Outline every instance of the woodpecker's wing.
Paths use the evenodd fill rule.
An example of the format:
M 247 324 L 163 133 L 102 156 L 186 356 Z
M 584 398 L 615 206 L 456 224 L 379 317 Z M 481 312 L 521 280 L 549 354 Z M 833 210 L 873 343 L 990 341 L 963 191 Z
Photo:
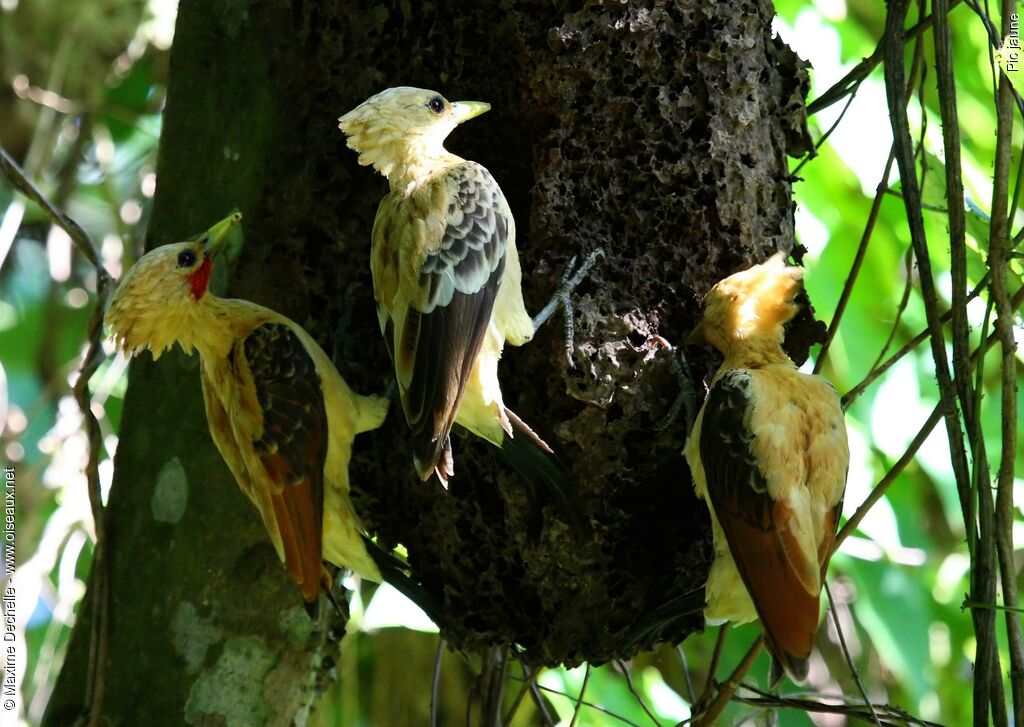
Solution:
M 806 674 L 806 662 L 817 626 L 822 564 L 819 560 L 818 544 L 808 553 L 807 543 L 810 514 L 809 497 L 805 508 L 802 502 L 775 500 L 770 493 L 764 463 L 758 460 L 755 436 L 750 424 L 755 403 L 752 393 L 752 372 L 745 370 L 732 370 L 719 377 L 708 394 L 699 445 L 706 476 L 708 493 L 738 569 L 759 614 L 771 649 L 789 673 L 801 680 Z M 805 447 L 804 443 L 793 441 L 787 445 L 794 448 Z
M 256 395 L 262 414 L 262 432 L 254 442 L 254 448 L 271 484 L 270 500 L 283 547 L 286 566 L 308 603 L 314 601 L 320 593 L 322 566 L 323 478 L 328 432 L 327 419 L 320 379 L 313 360 L 296 334 L 285 324 L 267 323 L 253 330 L 244 341 L 244 354 L 253 378 Z
M 484 167 L 468 161 L 450 169 L 438 183 L 445 185 L 446 195 L 435 195 L 443 203 L 425 211 L 425 220 L 402 219 L 400 231 L 396 225 L 383 225 L 378 234 L 434 235 L 434 239 L 414 240 L 411 249 L 427 251 L 410 286 L 415 290 L 397 291 L 389 311 L 393 339 L 389 341 L 406 416 L 413 433 L 415 462 L 422 478 L 428 477 L 444 452 L 469 377 L 483 343 L 504 269 L 510 226 L 508 208 L 498 184 Z M 375 273 L 375 287 L 380 287 Z

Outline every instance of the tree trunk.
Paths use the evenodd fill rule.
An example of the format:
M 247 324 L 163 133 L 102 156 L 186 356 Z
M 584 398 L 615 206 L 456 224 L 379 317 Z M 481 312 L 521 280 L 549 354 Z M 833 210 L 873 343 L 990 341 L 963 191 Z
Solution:
M 516 215 L 528 307 L 540 309 L 571 259 L 601 246 L 606 254 L 576 293 L 574 368 L 567 367 L 558 318 L 522 349 L 507 348 L 500 372 L 507 404 L 549 442 L 572 473 L 580 514 L 595 527 L 580 535 L 547 503 L 538 527 L 533 502 L 482 440 L 456 438 L 457 473 L 448 492 L 414 476 L 405 420 L 396 404 L 382 430 L 358 437 L 351 471 L 354 499 L 368 529 L 384 543 L 405 543 L 416 575 L 444 603 L 443 632 L 452 645 L 469 650 L 516 642 L 532 663 L 603 661 L 623 655 L 622 636 L 639 617 L 665 600 L 703 585 L 710 560 L 708 510 L 695 499 L 683 457 L 684 421 L 657 428 L 680 389 L 668 354 L 655 342 L 656 334 L 680 345 L 698 317 L 702 294 L 724 275 L 794 244 L 786 153 L 806 150 L 804 69 L 770 34 L 770 1 L 605 3 L 577 11 L 554 3 L 485 0 L 475 3 L 181 0 L 149 244 L 187 238 L 237 206 L 244 214 L 245 248 L 230 275 L 230 294 L 263 303 L 301 322 L 334 356 L 342 375 L 361 393 L 382 392 L 391 380 L 391 365 L 377 326 L 368 264 L 371 221 L 387 183 L 356 163 L 337 127 L 337 117 L 385 86 L 418 84 L 457 99 L 487 100 L 494 110 L 454 132 L 448 148 L 491 169 Z M 146 354 L 133 364 L 110 500 L 110 650 L 104 667 L 106 724 L 286 725 L 310 702 L 338 649 L 322 629 L 313 629 L 253 510 L 230 478 L 206 431 L 195 360 L 175 352 L 154 365 Z M 45 724 L 66 725 L 83 703 L 90 616 L 87 599 Z M 687 361 L 698 382 L 715 364 L 708 350 L 688 349 Z M 676 622 L 663 636 L 676 642 L 703 625 L 699 614 Z M 795 327 L 806 344 L 816 331 L 809 318 Z

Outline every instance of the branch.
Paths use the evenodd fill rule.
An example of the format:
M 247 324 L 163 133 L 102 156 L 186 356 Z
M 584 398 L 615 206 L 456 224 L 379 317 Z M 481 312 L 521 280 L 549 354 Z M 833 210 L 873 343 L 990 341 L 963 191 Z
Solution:
M 624 676 L 629 690 L 633 696 L 640 705 L 643 710 L 655 725 L 659 725 L 658 719 L 649 708 L 635 686 L 627 666 L 623 660 L 619 659 L 615 661 L 616 666 L 620 669 Z
M 506 678 L 508 659 L 508 653 L 506 647 L 491 647 L 483 655 L 484 662 L 481 675 L 481 725 L 487 727 L 500 727 L 502 714 L 501 709 L 503 692 Z
M 764 635 L 759 635 L 731 675 L 724 683 L 720 684 L 718 693 L 714 699 L 709 705 L 694 721 L 695 727 L 713 727 L 721 713 L 734 696 L 737 689 L 760 652 L 764 639 Z
M 881 727 L 878 716 L 861 679 L 860 673 L 855 664 L 849 649 L 840 620 L 836 603 L 827 580 L 823 580 L 823 586 L 827 596 L 829 604 L 828 609 L 834 625 L 843 655 L 851 671 L 852 677 L 859 691 L 876 727 Z
M 935 21 L 934 32 L 938 91 L 945 157 L 947 212 L 951 257 L 952 296 L 951 314 L 954 381 L 962 410 L 974 466 L 972 483 L 977 481 L 977 473 L 987 471 L 987 455 L 980 425 L 976 420 L 977 411 L 974 405 L 974 394 L 971 384 L 971 368 L 969 358 L 969 327 L 967 317 L 967 256 L 963 185 L 961 173 L 961 148 L 951 38 L 948 19 L 942 12 L 948 8 L 948 0 L 935 0 L 934 9 L 941 17 Z M 976 530 L 972 527 L 967 530 L 969 550 L 973 559 L 975 551 L 972 540 Z
M 64 230 L 72 240 L 75 246 L 94 267 L 97 275 L 97 290 L 109 283 L 110 277 L 101 263 L 96 249 L 86 233 L 80 225 L 52 204 L 47 198 L 25 175 L 19 166 L 4 148 L 0 145 L 0 169 L 16 189 L 42 209 L 51 222 Z
M 827 335 L 814 365 L 813 373 L 820 373 L 843 316 L 859 273 L 880 212 L 881 205 L 885 195 L 889 191 L 889 180 L 895 156 L 895 146 L 892 146 L 881 178 L 876 188 L 876 192 L 861 239 L 834 314 L 830 323 Z M 923 78 L 923 47 L 919 39 L 915 45 L 913 65 L 905 94 L 908 99 L 918 75 Z
M 703 705 L 709 700 L 715 684 L 715 676 L 729 626 L 726 622 L 720 626 L 709 664 L 706 680 L 701 694 L 694 706 L 694 711 L 703 711 Z
M 856 530 L 867 513 L 882 497 L 902 472 L 913 460 L 920 448 L 930 435 L 932 431 L 942 417 L 942 406 L 940 402 L 932 412 L 899 460 L 890 468 L 864 501 L 847 521 L 837 535 L 833 544 L 833 553 L 838 550 L 843 541 Z
M 889 470 L 838 533 L 833 545 L 833 553 L 838 549 L 842 542 L 854 532 L 872 506 L 882 497 L 898 476 L 914 458 L 917 452 L 942 417 L 942 404 L 940 403 L 932 412 L 897 463 Z M 970 361 L 972 365 L 983 362 L 984 355 L 999 339 L 993 333 L 972 353 Z M 1015 310 L 1024 301 L 1024 287 L 1022 287 L 1011 301 Z
M 989 39 L 989 48 L 990 64 L 999 70 L 1000 77 L 1005 79 L 1005 74 L 995 61 L 991 50 L 1001 48 L 1003 38 L 1011 33 L 1008 25 L 1010 13 L 1003 9 L 1004 27 L 1004 32 L 1000 35 L 985 10 L 980 7 L 975 0 L 966 0 L 965 4 L 979 17 L 987 31 Z M 1011 93 L 1014 101 L 1020 113 L 1024 116 L 1024 100 L 1011 85 Z
M 888 181 L 894 160 L 894 149 L 891 149 L 880 181 L 876 189 L 876 193 L 855 256 L 828 329 L 827 335 L 815 362 L 813 373 L 818 374 L 822 369 L 844 313 L 864 259 L 868 245 L 878 218 L 882 201 L 888 188 Z
M 444 637 L 439 635 L 438 644 L 433 672 L 429 708 L 430 713 L 431 727 L 438 727 L 438 699 L 441 671 L 445 641 Z
M 818 151 L 840 124 L 851 106 L 859 87 L 859 81 L 858 84 L 852 88 L 849 96 L 842 110 L 836 119 L 832 124 L 819 138 L 815 143 L 813 149 L 807 152 L 803 158 L 790 174 L 791 179 L 796 178 L 804 166 L 813 159 L 817 157 Z
M 545 727 L 555 727 L 555 720 L 551 717 L 537 684 L 537 680 L 544 667 L 538 667 L 531 670 L 523 659 L 523 653 L 520 647 L 513 645 L 511 648 L 517 659 L 523 672 L 522 680 L 524 684 L 524 689 L 528 689 Z M 510 723 L 517 709 L 522 693 L 519 694 L 506 715 L 505 724 Z M 517 677 L 511 677 L 514 681 Z
M 616 713 L 600 705 L 586 701 L 580 701 L 584 706 L 601 712 L 631 727 L 639 727 L 641 726 L 626 717 Z M 558 690 L 541 685 L 537 685 L 537 689 L 563 697 L 575 703 L 577 699 L 566 693 Z
M 87 330 L 88 346 L 73 388 L 74 396 L 82 414 L 89 446 L 89 455 L 85 471 L 96 540 L 94 553 L 92 598 L 93 616 L 90 629 L 88 672 L 83 713 L 75 725 L 85 724 L 89 727 L 98 727 L 102 712 L 108 644 L 108 570 L 106 554 L 106 524 L 98 471 L 100 455 L 103 444 L 99 423 L 91 408 L 90 379 L 105 358 L 102 347 L 103 335 L 103 318 L 112 283 L 110 276 L 102 265 L 95 247 L 83 229 L 49 200 L 28 178 L 6 150 L 0 145 L 0 169 L 15 188 L 38 206 L 51 221 L 67 233 L 80 253 L 92 264 L 96 275 L 97 299 L 89 318 Z
M 887 29 L 879 43 L 870 56 L 864 59 L 841 79 L 807 106 L 808 117 L 832 105 L 848 95 L 855 92 L 860 84 L 883 60 L 890 35 Z M 916 38 L 924 33 L 932 24 L 934 16 L 928 15 L 902 34 L 905 39 Z M 954 0 L 949 5 L 949 9 L 956 7 L 961 0 Z
M 829 704 L 819 700 L 824 699 L 848 699 L 844 696 L 825 696 L 815 699 L 803 697 L 789 697 L 770 694 L 745 683 L 744 688 L 758 695 L 754 698 L 740 696 L 736 698 L 737 702 L 765 709 L 784 707 L 796 709 L 811 713 L 825 713 L 842 715 L 868 722 L 872 721 L 872 713 L 865 710 L 861 705 L 843 702 L 838 704 Z M 885 704 L 871 706 L 888 725 L 898 723 L 923 727 L 945 727 L 942 725 L 913 716 L 901 708 Z
M 899 303 L 897 307 L 894 321 L 886 340 L 869 370 L 872 372 L 877 369 L 893 342 L 903 322 L 903 318 L 910 299 L 913 288 L 913 249 L 908 247 L 904 255 L 904 268 L 905 280 L 903 292 Z M 927 336 L 927 329 L 925 333 L 921 340 Z
M 686 700 L 692 705 L 695 700 L 695 693 L 692 679 L 686 655 L 681 643 L 676 645 L 676 650 L 680 658 L 681 666 L 685 681 L 685 686 L 687 691 L 686 696 Z
M 920 192 L 914 170 L 914 160 L 904 99 L 903 37 L 902 25 L 907 9 L 907 0 L 892 0 L 887 15 L 887 36 L 898 41 L 886 44 L 885 73 L 887 97 L 897 163 L 903 188 L 904 202 L 913 245 L 917 259 L 933 357 L 950 440 L 952 464 L 961 495 L 962 505 L 966 503 L 970 482 L 963 436 L 955 400 L 956 395 L 945 353 L 945 345 L 937 292 L 935 288 L 920 202 Z
M 584 697 L 591 673 L 591 664 L 587 661 L 584 678 L 580 690 L 569 727 L 576 727 L 584 702 Z
M 928 338 L 930 331 L 926 328 L 920 332 L 883 363 L 873 367 L 863 380 L 847 392 L 842 398 L 842 404 L 845 409 L 855 400 L 876 380 L 903 357 Z M 968 302 L 976 298 L 987 285 L 990 278 L 989 273 L 986 273 L 978 284 L 967 297 Z M 952 319 L 952 310 L 947 310 L 942 316 L 940 320 L 945 323 Z M 1018 306 L 1020 301 L 1015 297 Z
M 1004 602 L 1010 607 L 1017 607 L 1016 570 L 1014 564 L 1012 527 L 1014 518 L 1013 490 L 1017 435 L 1016 347 L 1013 331 L 1013 315 L 1008 286 L 1008 241 L 1009 233 L 1008 200 L 1013 128 L 1012 85 L 1005 73 L 1001 73 L 996 103 L 997 117 L 997 133 L 988 263 L 992 277 L 991 292 L 996 314 L 994 327 L 1001 344 L 1001 414 L 1002 426 L 1001 459 L 998 472 L 995 511 L 995 539 L 999 562 Z M 1010 660 L 1010 681 L 1013 703 L 1013 724 L 1024 725 L 1024 636 L 1018 614 L 1010 611 L 1005 614 Z M 1011 33 L 1011 16 L 1015 10 L 1015 1 L 1002 0 L 1002 28 L 1004 37 Z

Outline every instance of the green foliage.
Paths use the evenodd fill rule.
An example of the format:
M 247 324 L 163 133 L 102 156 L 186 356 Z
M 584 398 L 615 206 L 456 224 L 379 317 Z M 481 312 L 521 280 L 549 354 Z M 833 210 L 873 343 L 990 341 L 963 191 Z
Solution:
M 64 235 L 52 230 L 42 211 L 13 194 L 5 179 L 0 178 L 0 218 L 22 222 L 0 232 L 0 381 L 6 380 L 6 397 L 0 395 L 0 451 L 5 464 L 17 468 L 16 614 L 21 637 L 16 647 L 28 657 L 16 704 L 23 723 L 37 724 L 59 670 L 92 558 L 92 527 L 84 474 L 86 447 L 70 386 L 79 365 L 89 312 L 95 300 L 95 277 Z M 20 160 L 44 193 L 80 222 L 102 250 L 103 261 L 114 275 L 137 255 L 152 194 L 166 60 L 140 21 L 153 22 L 140 0 L 106 0 L 102 3 L 6 2 L 0 12 L 0 67 L 5 85 L 14 87 L 20 97 L 0 98 L 0 134 L 6 149 Z M 110 357 L 90 382 L 105 445 L 99 472 L 108 487 L 124 392 L 126 361 Z

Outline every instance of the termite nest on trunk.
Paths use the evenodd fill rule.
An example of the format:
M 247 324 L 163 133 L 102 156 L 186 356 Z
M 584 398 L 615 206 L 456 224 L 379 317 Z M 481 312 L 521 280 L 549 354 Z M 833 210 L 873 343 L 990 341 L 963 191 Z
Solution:
M 377 91 L 392 85 L 420 85 L 454 98 L 489 101 L 494 110 L 455 131 L 448 149 L 487 166 L 500 182 L 516 217 L 527 304 L 534 313 L 544 304 L 571 258 L 601 247 L 606 253 L 575 293 L 573 368 L 566 364 L 561 319 L 558 315 L 524 348 L 506 347 L 500 373 L 506 403 L 552 445 L 573 476 L 578 512 L 592 527 L 574 532 L 542 490 L 534 498 L 482 440 L 455 437 L 455 474 L 448 493 L 435 481 L 420 483 L 413 470 L 406 423 L 396 400 L 382 429 L 358 438 L 351 470 L 353 498 L 369 532 L 386 544 L 404 544 L 416 577 L 443 603 L 443 634 L 452 646 L 470 651 L 497 644 L 518 644 L 531 664 L 573 664 L 624 657 L 623 637 L 642 616 L 668 599 L 704 585 L 712 557 L 707 507 L 695 499 L 683 455 L 685 427 L 682 417 L 660 427 L 680 389 L 670 357 L 684 354 L 698 388 L 718 363 L 708 348 L 680 348 L 700 314 L 701 297 L 719 279 L 794 243 L 787 157 L 809 149 L 803 103 L 808 83 L 804 65 L 771 35 L 772 4 L 752 0 L 723 4 L 684 2 L 595 6 L 566 15 L 539 3 L 515 3 L 502 15 L 483 7 L 401 9 L 400 3 L 378 2 L 355 13 L 313 3 L 302 5 L 295 42 L 302 48 L 304 84 L 318 92 L 297 92 L 292 106 L 306 143 L 281 183 L 264 198 L 268 259 L 244 267 L 237 287 L 258 289 L 280 264 L 317 272 L 289 300 L 287 310 L 333 353 L 343 375 L 361 393 L 385 391 L 393 371 L 377 325 L 369 269 L 369 239 L 373 216 L 387 183 L 357 163 L 336 126 L 337 117 Z M 661 638 L 675 642 L 704 627 L 700 613 L 675 621 Z M 794 322 L 790 333 L 806 343 L 820 334 L 811 317 Z M 678 347 L 667 352 L 655 335 Z

